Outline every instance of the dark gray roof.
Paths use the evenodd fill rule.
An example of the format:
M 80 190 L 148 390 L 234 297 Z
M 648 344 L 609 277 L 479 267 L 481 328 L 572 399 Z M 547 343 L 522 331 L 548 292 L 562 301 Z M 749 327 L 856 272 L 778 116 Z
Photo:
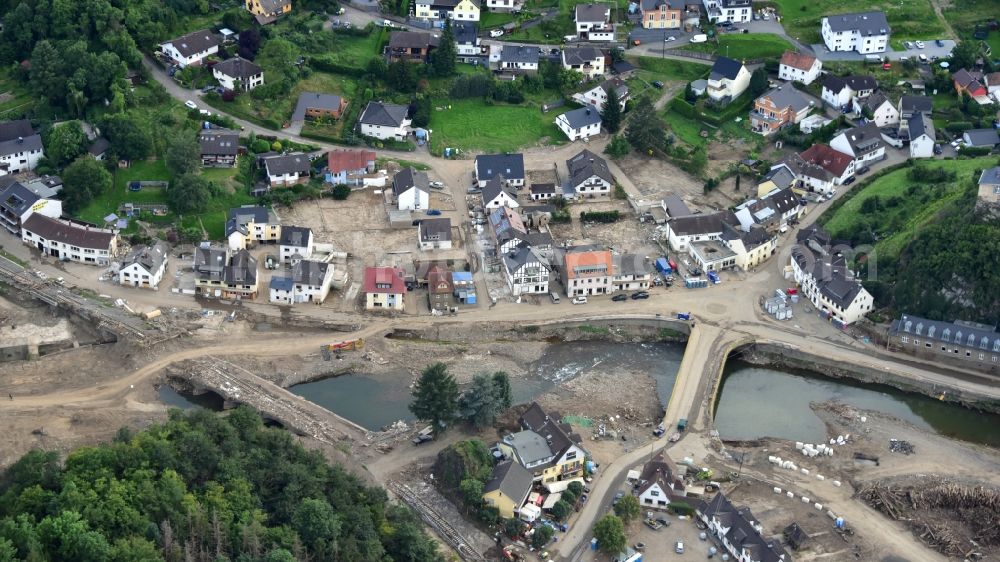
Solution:
M 523 429 L 537 430 L 550 420 L 550 416 L 537 402 L 533 402 L 519 419 L 519 423 Z M 562 417 L 554 411 L 551 417 L 558 420 Z
M 246 250 L 240 250 L 233 255 L 229 264 L 224 269 L 224 282 L 229 285 L 254 285 L 257 281 L 257 260 Z
M 451 241 L 451 222 L 450 218 L 432 218 L 430 219 L 424 219 L 420 222 L 419 229 L 421 241 Z
M 92 142 L 88 148 L 88 153 L 96 157 L 100 156 L 106 152 L 110 146 L 110 142 L 106 139 L 102 137 L 99 137 Z
M 610 10 L 607 5 L 595 4 L 577 4 L 575 10 L 575 22 L 605 22 L 609 16 Z
M 994 327 L 976 323 L 959 321 L 951 322 L 939 321 L 903 314 L 900 319 L 892 322 L 890 330 L 890 335 L 910 334 L 970 348 L 976 348 L 981 350 L 1000 351 L 1000 335 Z
M 625 98 L 629 95 L 630 91 L 627 83 L 619 78 L 611 78 L 602 82 L 600 86 L 605 93 L 606 94 L 613 87 L 618 95 L 619 99 Z
M 779 188 L 783 189 L 794 184 L 795 178 L 794 174 L 786 167 L 782 166 L 772 168 L 764 177 L 762 181 L 771 181 Z
M 777 108 L 781 109 L 790 107 L 793 111 L 797 112 L 810 106 L 810 102 L 796 89 L 790 85 L 785 87 L 780 86 L 769 91 L 761 97 L 769 97 Z
M 829 235 L 820 228 L 800 232 L 798 236 L 799 243 L 792 248 L 792 257 L 803 271 L 811 275 L 821 294 L 842 309 L 847 309 L 862 290 L 860 282 L 855 279 L 843 255 L 833 253 L 829 244 Z
M 663 204 L 665 211 L 669 217 L 674 217 L 687 216 L 692 214 L 691 210 L 681 198 L 676 193 L 671 192 L 666 194 L 663 200 Z
M 307 227 L 289 226 L 282 226 L 279 244 L 285 246 L 306 247 L 312 234 L 311 229 Z
M 991 147 L 1000 143 L 996 129 L 972 129 L 964 132 L 963 137 L 968 138 L 968 144 L 974 147 Z
M 878 86 L 877 80 L 871 76 L 854 75 L 842 77 L 832 75 L 828 75 L 823 83 L 823 88 L 838 93 L 847 87 L 856 92 L 871 90 L 875 90 Z
M 580 129 L 592 125 L 601 123 L 601 117 L 600 113 L 597 109 L 588 106 L 572 110 L 567 112 L 562 115 L 572 129 Z
M 874 112 L 882 105 L 889 102 L 888 98 L 884 94 L 878 93 L 874 93 L 864 100 L 862 105 L 870 110 Z
M 1000 166 L 995 166 L 995 167 L 983 170 L 978 181 L 978 185 L 1000 185 Z
M 437 47 L 440 41 L 439 37 L 428 32 L 412 31 L 394 31 L 390 34 L 389 49 L 424 49 Z
M 326 111 L 336 111 L 340 109 L 342 101 L 341 96 L 332 94 L 309 92 L 303 92 L 298 99 L 296 107 L 292 117 L 292 121 L 302 121 L 305 117 L 305 113 L 308 109 L 312 109 Z
M 726 57 L 719 57 L 715 62 L 711 70 L 709 80 L 736 79 L 743 67 L 742 63 L 736 60 Z
M 564 63 L 570 65 L 579 65 L 588 64 L 604 56 L 601 51 L 592 47 L 580 47 L 578 48 L 565 48 L 562 54 Z
M 478 26 L 472 22 L 452 22 L 452 27 L 455 43 L 459 45 L 474 45 L 478 44 Z
M 233 131 L 222 129 L 202 129 L 199 135 L 199 142 L 202 156 L 209 155 L 213 155 L 234 156 L 238 154 L 239 146 L 239 134 Z
M 902 113 L 917 112 L 921 112 L 930 113 L 933 109 L 933 99 L 927 96 L 911 96 L 905 95 L 900 98 L 900 110 Z
M 504 45 L 501 52 L 500 61 L 503 63 L 524 63 L 537 64 L 539 60 L 539 55 L 537 47 L 518 46 L 510 45 Z
M 429 181 L 426 173 L 412 168 L 404 168 L 395 174 L 393 178 L 393 191 L 394 195 L 399 196 L 414 187 L 421 191 L 429 193 Z
M 570 185 L 575 187 L 578 186 L 591 177 L 596 176 L 614 185 L 614 178 L 605 159 L 586 149 L 566 161 L 567 166 L 570 177 Z
M 16 120 L 14 121 L 0 123 L 0 156 L 5 156 L 26 151 L 43 150 L 43 146 L 41 138 L 32 128 L 30 122 L 26 120 Z
M 529 190 L 531 194 L 553 194 L 557 193 L 557 191 L 554 183 L 534 183 L 530 186 Z
M 720 491 L 707 503 L 700 507 L 701 513 L 709 520 L 717 520 L 721 523 L 721 527 L 729 529 L 725 536 L 726 541 L 734 547 L 736 552 L 747 551 L 750 555 L 750 559 L 756 562 L 789 562 L 791 558 L 780 543 L 772 539 L 765 539 L 755 528 L 759 524 L 748 507 L 737 509 Z
M 371 125 L 377 125 L 393 127 L 397 127 L 401 126 L 407 115 L 408 109 L 406 106 L 374 101 L 370 101 L 359 118 L 359 123 Z
M 767 196 L 763 199 L 765 203 L 775 208 L 778 212 L 782 214 L 800 205 L 799 199 L 794 193 L 791 188 L 785 188 Z
M 514 460 L 503 460 L 494 467 L 491 477 L 483 487 L 483 493 L 493 492 L 498 490 L 504 495 L 513 500 L 517 507 L 526 499 L 532 488 L 533 474 Z
M 525 178 L 523 154 L 517 153 L 515 154 L 504 154 L 482 155 L 477 156 L 475 160 L 475 167 L 478 180 L 484 181 L 500 175 L 508 180 Z
M 851 13 L 827 16 L 826 18 L 832 31 L 834 32 L 857 31 L 863 36 L 867 36 L 887 34 L 891 31 L 884 12 L 878 11 L 871 11 L 869 12 Z
M 873 151 L 884 145 L 883 143 L 880 130 L 875 123 L 870 122 L 865 125 L 853 127 L 841 133 L 847 140 L 854 150 L 856 157 Z
M 908 118 L 908 127 L 909 137 L 911 141 L 916 139 L 925 134 L 933 141 L 935 138 L 935 132 L 933 123 L 928 114 L 921 113 L 917 113 Z
M 221 281 L 223 277 L 223 271 L 226 265 L 227 253 L 225 249 L 216 247 L 200 247 L 195 250 L 194 267 L 193 267 L 197 277 L 204 280 Z
M 221 42 L 217 36 L 208 29 L 202 29 L 165 42 L 162 44 L 171 44 L 182 56 L 187 57 L 197 53 L 209 50 L 210 48 L 219 46 Z
M 529 262 L 533 261 L 542 264 L 546 269 L 550 268 L 548 260 L 536 252 L 535 249 L 526 244 L 520 244 L 512 250 L 504 254 L 503 259 L 508 270 L 512 272 Z
M 702 2 L 689 2 L 686 0 L 641 0 L 641 9 L 644 11 L 658 10 L 662 5 L 666 5 L 670 7 L 670 9 L 677 10 L 684 10 L 687 4 L 691 3 L 700 6 Z
M 692 215 L 677 217 L 673 217 L 667 220 L 671 230 L 678 235 L 704 234 L 722 232 L 723 228 L 723 224 L 727 223 L 734 226 L 740 223 L 731 211 L 718 211 L 713 213 Z
M 301 260 L 292 268 L 292 278 L 294 283 L 313 286 L 321 286 L 327 274 L 330 264 L 322 262 L 307 260 Z
M 33 213 L 23 223 L 24 230 L 30 231 L 47 240 L 90 249 L 109 249 L 112 240 L 116 237 L 114 233 L 76 222 L 55 219 L 38 213 Z
M 653 264 L 646 260 L 644 256 L 636 254 L 615 254 L 613 258 L 616 274 L 626 276 L 640 276 L 650 274 L 654 269 Z
M 47 175 L 31 180 L 27 181 L 22 185 L 40 198 L 53 198 L 59 193 L 63 186 L 63 180 L 58 176 Z M 8 178 L 12 180 L 5 184 L 0 181 L 0 194 L 8 186 L 14 182 L 13 178 Z
M 19 217 L 40 199 L 40 197 L 23 185 L 15 181 L 0 192 L 0 210 Z
M 218 71 L 223 74 L 232 78 L 247 79 L 260 75 L 262 72 L 262 68 L 253 62 L 238 56 L 235 56 L 213 66 L 213 71 Z
M 134 263 L 137 264 L 149 273 L 153 273 L 158 270 L 163 263 L 167 259 L 168 251 L 168 247 L 163 241 L 157 241 L 151 246 L 140 245 L 132 248 L 123 261 L 121 267 L 126 267 Z
M 296 173 L 308 175 L 310 167 L 310 160 L 307 155 L 300 153 L 291 153 L 293 154 L 281 155 L 267 158 L 264 162 L 268 175 L 279 175 Z
M 266 207 L 248 205 L 229 209 L 229 219 L 235 219 L 241 224 L 246 224 L 250 222 L 264 224 L 269 222 L 269 212 Z
M 272 276 L 269 283 L 269 289 L 290 292 L 293 290 L 294 283 L 291 277 L 283 276 Z
M 516 200 L 517 196 L 516 191 L 512 190 L 506 188 L 506 183 L 502 180 L 502 176 L 496 176 L 488 181 L 482 189 L 482 197 L 484 204 L 488 204 L 501 195 L 501 192 L 505 192 L 512 199 Z

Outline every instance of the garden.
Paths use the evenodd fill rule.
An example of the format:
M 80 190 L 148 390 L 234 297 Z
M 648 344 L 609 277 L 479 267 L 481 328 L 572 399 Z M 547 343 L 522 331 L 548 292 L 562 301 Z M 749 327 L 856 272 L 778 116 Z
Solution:
M 439 100 L 431 115 L 431 151 L 440 154 L 445 147 L 486 152 L 509 152 L 541 142 L 547 144 L 564 144 L 567 139 L 554 123 L 557 116 L 569 109 L 565 107 L 544 114 L 536 105 L 487 104 L 483 99 L 467 99 L 463 100 Z
M 794 49 L 793 45 L 778 35 L 766 33 L 750 34 L 728 33 L 715 36 L 716 40 L 698 44 L 692 44 L 682 47 L 685 50 L 708 53 L 724 56 L 741 61 L 774 58 L 780 58 L 785 51 Z

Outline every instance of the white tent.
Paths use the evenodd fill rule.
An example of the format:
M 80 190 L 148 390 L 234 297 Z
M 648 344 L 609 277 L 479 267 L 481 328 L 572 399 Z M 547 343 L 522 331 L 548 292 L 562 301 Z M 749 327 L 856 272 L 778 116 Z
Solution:
M 635 481 L 639 480 L 640 476 L 640 472 L 637 470 L 629 470 L 627 474 L 627 480 L 630 481 Z
M 556 492 L 548 495 L 545 500 L 542 506 L 542 509 L 545 510 L 551 509 L 561 498 L 563 492 Z

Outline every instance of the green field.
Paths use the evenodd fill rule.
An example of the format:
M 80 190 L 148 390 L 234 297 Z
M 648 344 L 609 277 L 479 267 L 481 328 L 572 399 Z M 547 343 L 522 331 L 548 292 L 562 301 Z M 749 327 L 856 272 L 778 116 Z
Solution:
M 909 167 L 898 169 L 875 179 L 866 185 L 854 187 L 855 192 L 840 206 L 825 213 L 819 220 L 835 239 L 853 239 L 857 233 L 871 231 L 877 234 L 876 251 L 884 257 L 895 258 L 921 227 L 933 221 L 939 211 L 969 188 L 973 171 L 987 167 L 995 163 L 995 157 L 964 160 L 943 160 L 925 161 L 920 164 L 930 169 L 952 169 L 957 175 L 957 180 L 940 185 L 915 184 L 908 177 Z M 866 200 L 877 196 L 882 203 L 893 202 L 873 213 L 862 213 L 862 206 Z M 924 193 L 911 191 L 911 186 L 926 188 Z
M 0 119 L 14 119 L 19 118 L 31 111 L 35 104 L 33 97 L 26 86 L 21 83 L 10 76 L 9 70 L 0 70 Z
M 388 41 L 389 29 L 377 26 L 368 36 L 364 37 L 333 33 L 334 41 L 334 47 L 327 52 L 323 54 L 323 58 L 332 60 L 348 66 L 364 68 L 370 59 L 379 54 L 382 45 Z
M 777 35 L 765 33 L 759 34 L 744 34 L 730 33 L 719 36 L 718 41 L 688 45 L 682 49 L 693 51 L 711 53 L 739 60 L 751 59 L 780 58 L 785 51 L 795 49 L 788 41 Z
M 248 94 L 242 94 L 231 102 L 224 101 L 218 96 L 203 96 L 203 101 L 219 110 L 238 118 L 253 122 L 268 128 L 282 127 L 291 117 L 300 94 L 304 92 L 315 92 L 341 95 L 347 99 L 349 104 L 354 100 L 356 91 L 356 79 L 326 72 L 315 71 L 309 77 L 298 81 L 293 89 L 288 95 L 266 103 L 257 100 Z M 348 113 L 352 108 L 348 107 Z
M 538 106 L 497 104 L 488 106 L 480 99 L 466 99 L 450 102 L 439 100 L 432 111 L 430 127 L 433 131 L 431 138 L 431 151 L 438 154 L 446 147 L 486 152 L 500 152 L 513 151 L 542 142 L 546 144 L 561 144 L 568 141 L 554 123 L 555 118 L 567 109 L 562 108 L 543 114 Z
M 481 29 L 488 29 L 501 26 L 513 21 L 517 18 L 511 13 L 492 12 L 484 9 L 481 13 L 480 26 Z
M 942 12 L 945 18 L 951 25 L 954 30 L 961 35 L 971 36 L 976 24 L 997 17 L 1000 12 L 1000 8 L 996 0 L 951 0 L 942 6 Z M 996 37 L 999 32 L 992 32 L 991 38 Z M 998 46 L 994 46 L 994 55 L 997 55 Z
M 772 0 L 778 6 L 782 24 L 789 35 L 805 43 L 820 43 L 820 22 L 822 17 L 831 14 L 879 10 L 885 11 L 892 32 L 891 36 L 893 45 L 901 44 L 903 40 L 945 38 L 946 34 L 944 26 L 933 10 L 930 0 L 841 0 L 835 3 L 810 0 Z
M 640 70 L 640 74 L 647 72 L 651 76 L 664 81 L 689 81 L 701 78 L 707 77 L 711 69 L 711 65 L 676 60 L 651 57 L 635 57 L 626 59 Z

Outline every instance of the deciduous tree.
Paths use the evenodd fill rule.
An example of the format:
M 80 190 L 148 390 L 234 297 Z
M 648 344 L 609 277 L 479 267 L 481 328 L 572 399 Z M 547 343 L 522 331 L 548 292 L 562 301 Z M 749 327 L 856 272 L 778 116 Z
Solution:
M 622 520 L 616 515 L 610 514 L 603 517 L 594 527 L 594 535 L 598 540 L 598 546 L 604 552 L 613 555 L 620 553 L 625 547 L 627 540 Z
M 199 213 L 206 209 L 211 198 L 212 189 L 208 180 L 192 173 L 187 173 L 176 177 L 167 190 L 167 200 L 173 210 L 178 214 Z
M 67 167 L 62 174 L 64 185 L 62 195 L 65 210 L 70 213 L 77 212 L 88 204 L 93 198 L 99 196 L 111 188 L 112 182 L 112 176 L 101 164 L 88 155 L 80 157 Z
M 168 170 L 177 176 L 192 173 L 199 170 L 201 151 L 199 142 L 191 132 L 184 130 L 175 134 L 169 139 L 165 155 L 165 163 Z
M 86 152 L 88 147 L 88 140 L 79 121 L 69 121 L 53 127 L 49 130 L 46 136 L 45 148 L 47 157 L 58 167 L 64 166 Z
M 636 497 L 630 494 L 626 494 L 614 506 L 614 513 L 626 524 L 640 516 L 641 508 Z

